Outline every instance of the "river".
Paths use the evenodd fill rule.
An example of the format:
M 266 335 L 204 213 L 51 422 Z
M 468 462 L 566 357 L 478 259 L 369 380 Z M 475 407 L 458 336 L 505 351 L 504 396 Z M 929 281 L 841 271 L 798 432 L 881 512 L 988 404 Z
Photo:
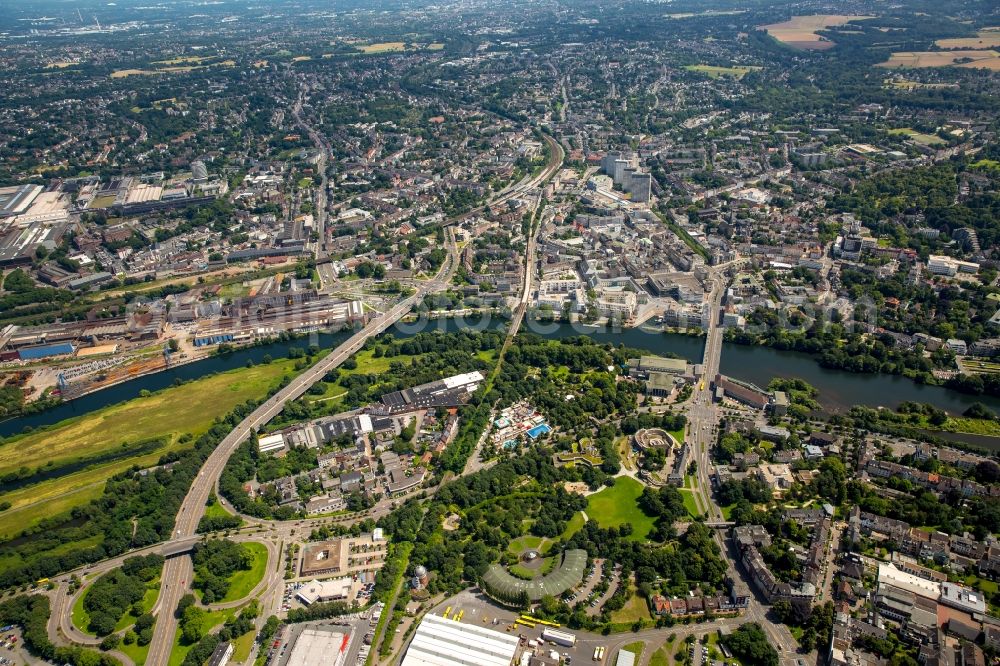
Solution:
M 820 402 L 827 412 L 845 411 L 854 405 L 895 408 L 905 401 L 929 403 L 952 414 L 960 414 L 973 403 L 979 401 L 1000 413 L 1000 399 L 984 396 L 969 396 L 942 387 L 921 385 L 903 377 L 887 375 L 864 375 L 822 368 L 808 355 L 762 347 L 726 343 L 723 348 L 721 367 L 723 374 L 764 387 L 775 377 L 801 378 L 818 389 Z M 217 356 L 132 380 L 59 405 L 49 410 L 0 423 L 0 437 L 21 432 L 24 428 L 45 426 L 135 397 L 143 389 L 154 391 L 170 386 L 177 380 L 191 380 L 208 374 L 242 367 L 249 361 L 260 362 L 266 354 L 276 358 L 288 355 L 289 347 L 304 347 L 315 341 L 323 347 L 335 346 L 348 337 L 347 332 L 319 334 L 316 338 L 286 341 L 237 350 L 225 356 Z M 705 338 L 662 333 L 645 329 L 627 329 L 615 332 L 576 325 L 527 322 L 526 329 L 549 338 L 557 339 L 584 334 L 596 340 L 643 349 L 655 354 L 675 354 L 694 363 L 701 362 Z M 452 320 L 438 320 L 430 322 L 399 323 L 389 331 L 398 337 L 407 337 L 424 330 L 453 331 L 462 325 Z M 941 434 L 950 438 L 996 449 L 1000 447 L 1000 438 Z M 471 327 L 479 329 L 498 325 L 482 322 Z

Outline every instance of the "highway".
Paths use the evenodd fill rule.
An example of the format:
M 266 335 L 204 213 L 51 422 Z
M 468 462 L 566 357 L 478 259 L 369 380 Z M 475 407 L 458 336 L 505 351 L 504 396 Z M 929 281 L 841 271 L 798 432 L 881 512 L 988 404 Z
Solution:
M 176 519 L 173 537 L 178 539 L 196 535 L 197 526 L 204 513 L 207 500 L 228 460 L 237 447 L 251 435 L 281 412 L 287 402 L 298 398 L 317 381 L 360 349 L 368 339 L 381 334 L 396 322 L 427 294 L 447 287 L 456 264 L 455 253 L 450 253 L 438 276 L 388 311 L 376 317 L 363 329 L 353 335 L 333 352 L 299 375 L 247 417 L 225 437 L 207 459 L 185 498 Z M 165 563 L 158 606 L 160 610 L 157 621 L 147 663 L 154 666 L 167 663 L 172 645 L 177 623 L 172 613 L 180 599 L 188 591 L 193 571 L 190 556 L 184 555 L 170 558 Z
M 282 411 L 286 403 L 301 396 L 317 381 L 363 347 L 367 340 L 381 334 L 405 315 L 428 294 L 447 289 L 458 263 L 453 234 L 449 232 L 449 255 L 437 276 L 418 288 L 416 292 L 370 322 L 327 356 L 299 375 L 242 421 L 220 443 L 207 459 L 183 501 L 175 523 L 173 537 L 179 539 L 194 536 L 210 495 L 228 460 L 239 445 Z M 146 664 L 157 666 L 167 665 L 178 623 L 173 612 L 181 598 L 189 589 L 193 572 L 191 558 L 186 554 L 167 559 L 161 579 L 163 581 L 157 605 L 159 612 Z M 553 138 L 545 136 L 553 151 L 548 165 L 535 177 L 526 179 L 499 195 L 502 200 L 526 194 L 553 175 L 561 165 L 563 152 Z M 530 283 L 531 268 L 526 270 L 526 285 Z M 525 297 L 519 309 L 523 318 Z

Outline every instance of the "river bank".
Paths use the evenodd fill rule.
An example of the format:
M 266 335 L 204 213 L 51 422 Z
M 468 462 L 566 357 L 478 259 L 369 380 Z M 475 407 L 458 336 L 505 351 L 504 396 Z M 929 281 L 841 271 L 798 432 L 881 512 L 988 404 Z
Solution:
M 843 413 L 855 405 L 895 409 L 905 401 L 925 403 L 958 416 L 977 401 L 1000 413 L 1000 398 L 967 395 L 939 386 L 920 385 L 905 377 L 889 375 L 865 375 L 820 367 L 814 358 L 803 353 L 725 342 L 721 360 L 721 372 L 740 380 L 766 387 L 773 377 L 799 378 L 818 388 L 820 405 L 829 413 Z M 334 347 L 347 338 L 348 332 L 314 334 L 301 338 L 236 349 L 226 355 L 214 355 L 205 359 L 134 379 L 58 405 L 47 410 L 0 423 L 0 437 L 20 432 L 26 427 L 42 427 L 135 397 L 143 390 L 156 391 L 174 383 L 244 366 L 249 362 L 260 363 L 266 355 L 275 358 L 286 356 L 291 348 L 317 344 L 323 347 Z M 597 341 L 642 349 L 654 354 L 674 354 L 693 363 L 701 363 L 705 337 L 661 332 L 648 327 L 616 330 L 573 324 L 528 320 L 523 331 L 554 339 L 585 335 Z M 462 329 L 485 330 L 502 326 L 505 322 L 489 317 L 466 319 L 460 317 L 397 323 L 386 333 L 399 337 L 409 337 L 418 333 L 437 330 L 444 332 Z M 1000 438 L 979 435 L 941 434 L 994 450 L 1000 450 Z

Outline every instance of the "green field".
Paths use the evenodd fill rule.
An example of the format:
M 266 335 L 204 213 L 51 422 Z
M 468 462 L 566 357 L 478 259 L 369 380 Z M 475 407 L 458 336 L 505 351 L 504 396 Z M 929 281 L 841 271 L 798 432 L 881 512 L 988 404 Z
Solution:
M 698 504 L 693 491 L 686 489 L 679 489 L 683 499 L 684 505 L 691 517 L 695 518 L 703 513 Z
M 525 535 L 511 541 L 508 545 L 507 550 L 514 555 L 518 555 L 527 550 L 536 550 L 544 554 L 551 545 L 551 541 L 545 538 L 529 535 Z
M 140 646 L 135 643 L 129 645 L 122 643 L 118 648 L 121 652 L 129 657 L 134 662 L 136 666 L 143 666 L 148 656 L 149 646 L 150 645 Z
M 74 626 L 82 632 L 92 636 L 96 635 L 89 630 L 90 617 L 83 604 L 84 599 L 87 595 L 86 590 L 76 598 L 73 606 L 71 617 Z M 148 583 L 146 592 L 141 601 L 143 612 L 149 612 L 155 604 L 160 590 L 160 579 L 156 578 Z M 115 628 L 116 633 L 122 631 L 135 624 L 138 617 L 132 614 L 130 608 L 119 620 Z
M 176 387 L 168 388 L 146 397 L 140 397 L 62 422 L 49 428 L 10 438 L 0 444 L 0 474 L 39 467 L 54 477 L 0 495 L 0 501 L 11 502 L 11 508 L 0 514 L 0 537 L 11 536 L 47 517 L 58 515 L 99 496 L 106 479 L 135 465 L 151 466 L 166 452 L 184 447 L 180 436 L 188 432 L 196 437 L 208 429 L 216 417 L 224 415 L 248 399 L 261 399 L 284 375 L 292 373 L 294 361 L 282 360 L 213 375 Z M 162 445 L 146 446 L 140 444 L 162 438 Z M 198 405 L 199 409 L 178 409 L 178 405 Z M 137 455 L 128 455 L 128 448 L 134 448 Z
M 222 624 L 229 619 L 237 614 L 241 609 L 237 608 L 206 612 L 202 625 L 204 634 L 210 633 L 213 628 Z M 194 644 L 188 645 L 181 644 L 181 630 L 178 628 L 174 638 L 174 643 L 171 649 L 169 661 L 168 662 L 169 666 L 181 666 L 188 653 L 194 646 Z
M 231 516 L 232 514 L 223 507 L 217 498 L 213 498 L 212 504 L 207 505 L 205 512 L 205 516 L 209 518 L 219 518 Z
M 946 145 L 947 141 L 935 135 L 928 134 L 919 132 L 911 128 L 902 128 L 898 129 L 889 130 L 889 134 L 894 135 L 905 135 L 915 142 L 929 146 L 935 146 Z
M 596 521 L 603 528 L 615 527 L 627 523 L 632 525 L 633 531 L 628 539 L 636 541 L 644 541 L 654 525 L 655 520 L 643 512 L 638 505 L 637 500 L 641 495 L 644 487 L 641 483 L 629 477 L 620 477 L 615 480 L 615 485 L 607 488 L 589 497 L 587 512 L 589 518 Z
M 71 616 L 73 625 L 82 632 L 94 635 L 88 629 L 90 620 L 89 615 L 83 605 L 83 600 L 87 593 L 84 593 L 79 595 L 74 603 Z
M 232 663 L 241 663 L 246 661 L 249 657 L 252 650 L 256 634 L 254 631 L 250 631 L 236 639 L 234 642 L 234 650 L 232 658 Z
M 624 607 L 611 613 L 611 622 L 615 624 L 631 624 L 638 620 L 650 620 L 651 618 L 648 605 L 645 599 L 632 588 L 630 591 L 631 595 Z
M 733 66 L 727 67 L 723 66 L 701 65 L 689 65 L 684 67 L 685 70 L 704 74 L 713 79 L 724 77 L 722 76 L 733 78 L 738 80 L 743 78 L 749 72 L 762 69 L 761 67 L 753 66 Z
M 568 524 L 559 538 L 564 542 L 568 540 L 580 530 L 585 524 L 584 516 L 582 512 L 578 512 L 566 523 Z
M 970 165 L 972 168 L 981 170 L 994 171 L 1000 172 L 1000 162 L 988 159 L 981 159 Z
M 219 603 L 225 603 L 237 601 L 246 597 L 263 578 L 265 574 L 268 561 L 267 550 L 264 544 L 249 542 L 243 545 L 252 553 L 253 563 L 251 569 L 238 571 L 234 573 L 230 580 L 230 586 L 226 595 Z
M 666 647 L 662 647 L 653 653 L 650 659 L 649 666 L 669 666 L 671 662 L 669 654 Z

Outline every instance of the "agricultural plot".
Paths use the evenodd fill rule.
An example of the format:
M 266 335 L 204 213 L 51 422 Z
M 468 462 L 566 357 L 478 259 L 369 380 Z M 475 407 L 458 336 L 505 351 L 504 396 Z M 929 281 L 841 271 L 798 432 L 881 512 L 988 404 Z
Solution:
M 860 15 L 813 15 L 809 16 L 794 16 L 789 20 L 781 23 L 759 26 L 775 39 L 793 48 L 803 50 L 824 50 L 834 47 L 836 43 L 817 34 L 817 30 L 844 25 L 854 21 L 869 19 L 875 17 Z
M 935 45 L 942 49 L 991 49 L 1000 47 L 1000 32 L 990 31 L 981 31 L 976 37 L 959 38 L 936 40 Z
M 690 65 L 683 68 L 688 71 L 701 73 L 706 75 L 713 79 L 724 77 L 732 78 L 737 80 L 741 79 L 750 72 L 762 69 L 761 67 L 753 66 L 731 66 L 727 67 L 723 66 L 701 65 Z
M 1000 71 L 1000 53 L 991 49 L 984 50 L 960 50 L 909 52 L 894 52 L 888 61 L 879 64 L 879 67 L 904 69 L 933 68 L 955 66 L 970 68 L 983 68 L 995 71 Z

